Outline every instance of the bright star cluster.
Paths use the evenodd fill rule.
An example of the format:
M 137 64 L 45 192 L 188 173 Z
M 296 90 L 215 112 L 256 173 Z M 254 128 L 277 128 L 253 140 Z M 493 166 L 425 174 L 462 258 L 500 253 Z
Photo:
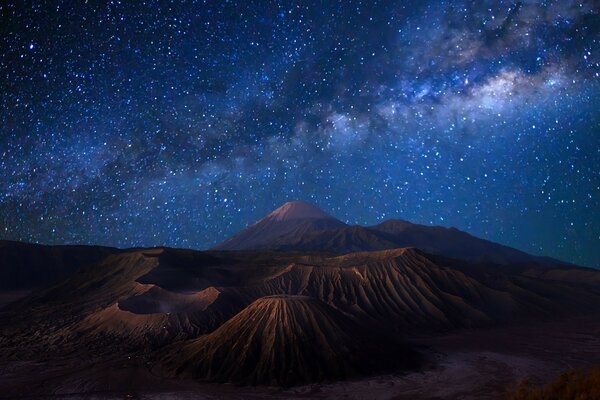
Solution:
M 53 244 L 80 243 L 120 246 L 171 246 L 207 249 L 288 200 L 305 200 L 349 223 L 374 224 L 392 217 L 420 223 L 450 226 L 536 254 L 542 254 L 585 265 L 600 266 L 600 4 L 596 0 L 450 1 L 190 1 L 8 1 L 0 4 L 0 238 Z

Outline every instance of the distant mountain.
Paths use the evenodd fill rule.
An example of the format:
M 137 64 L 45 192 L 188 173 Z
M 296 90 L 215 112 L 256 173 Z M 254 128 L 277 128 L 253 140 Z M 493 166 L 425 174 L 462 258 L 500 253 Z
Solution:
M 415 247 L 431 254 L 473 262 L 504 265 L 518 263 L 565 264 L 546 257 L 537 257 L 516 249 L 476 237 L 455 228 L 420 225 L 401 220 L 389 220 L 376 225 L 367 227 L 347 225 L 316 208 L 305 203 L 287 203 L 253 225 L 214 248 L 220 250 L 237 250 L 266 249 L 288 251 L 317 251 L 339 253 L 345 253 L 361 251 L 374 251 L 408 247 Z M 286 217 L 289 212 L 294 218 Z
M 561 262 L 547 258 L 534 256 L 513 248 L 475 237 L 467 233 L 454 228 L 421 225 L 399 220 L 389 220 L 377 225 L 368 227 L 354 226 L 327 232 L 316 232 L 299 237 L 281 236 L 272 241 L 270 248 L 278 250 L 309 251 L 325 251 L 339 253 L 345 253 L 359 251 L 373 251 L 407 247 L 413 247 L 418 248 L 428 253 L 472 262 L 498 264 L 529 263 L 533 262 L 543 264 Z
M 312 297 L 287 295 L 277 295 L 259 298 L 210 334 L 173 346 L 163 360 L 163 365 L 175 375 L 198 379 L 256 385 L 292 385 L 327 380 L 336 380 L 416 366 L 416 354 L 394 340 L 377 337 L 334 308 Z
M 246 250 L 271 248 L 272 241 L 284 235 L 292 240 L 301 238 L 308 234 L 339 229 L 348 225 L 338 220 L 312 205 L 298 201 L 286 203 L 249 227 L 213 248 L 217 250 Z
M 98 246 L 77 246 L 73 245 L 55 246 L 50 246 L 3 240 L 0 244 L 0 290 L 33 289 L 53 283 L 65 278 L 82 267 L 96 263 L 111 254 L 119 253 L 120 249 Z

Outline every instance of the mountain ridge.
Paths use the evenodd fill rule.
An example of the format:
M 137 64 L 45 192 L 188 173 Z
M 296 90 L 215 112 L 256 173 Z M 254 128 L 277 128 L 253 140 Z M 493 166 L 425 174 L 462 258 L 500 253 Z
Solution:
M 594 314 L 600 303 L 600 271 L 560 266 L 543 267 L 534 263 L 498 268 L 494 265 L 476 264 L 431 255 L 416 247 L 342 254 L 265 251 L 202 251 L 162 248 L 124 251 L 110 255 L 96 264 L 81 267 L 65 280 L 36 292 L 4 309 L 0 317 L 0 357 L 48 357 L 81 351 L 99 358 L 123 360 L 127 356 L 150 361 L 159 376 L 236 383 L 244 385 L 291 385 L 348 378 L 404 370 L 403 365 L 396 366 L 387 355 L 403 355 L 413 351 L 402 343 L 448 333 Z M 291 296 L 292 300 L 274 304 L 272 296 Z M 304 343 L 304 333 L 311 340 Z
M 375 251 L 407 247 L 417 247 L 429 253 L 471 262 L 482 262 L 501 265 L 536 262 L 543 265 L 550 264 L 569 264 L 562 261 L 542 256 L 536 256 L 508 246 L 477 237 L 454 227 L 431 226 L 416 224 L 400 219 L 391 219 L 372 226 L 347 225 L 315 207 L 303 202 L 288 202 L 255 223 L 212 248 L 212 250 L 256 250 L 307 251 L 341 253 L 364 251 Z M 296 207 L 310 211 L 305 214 L 294 211 L 292 219 L 278 219 Z M 324 216 L 323 218 L 312 218 L 313 215 Z

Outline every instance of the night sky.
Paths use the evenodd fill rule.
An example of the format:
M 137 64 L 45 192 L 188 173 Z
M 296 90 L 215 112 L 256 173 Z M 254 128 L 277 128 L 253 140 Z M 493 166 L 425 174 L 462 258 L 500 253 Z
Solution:
M 585 265 L 600 266 L 600 1 L 301 1 L 18 1 L 0 2 L 0 238 L 53 244 L 76 243 L 125 247 L 162 245 L 206 249 L 289 200 L 306 200 L 348 223 L 373 224 L 393 217 L 420 223 L 450 226 L 536 254 L 542 254 Z

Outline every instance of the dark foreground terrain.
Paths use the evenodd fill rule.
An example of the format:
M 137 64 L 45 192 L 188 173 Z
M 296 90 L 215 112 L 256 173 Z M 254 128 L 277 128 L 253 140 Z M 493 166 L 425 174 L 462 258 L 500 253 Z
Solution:
M 600 303 L 598 271 L 562 266 L 521 265 L 494 269 L 442 259 L 411 248 L 341 255 L 256 252 L 198 252 L 168 249 L 118 251 L 97 264 L 90 264 L 46 289 L 39 289 L 4 308 L 0 333 L 0 398 L 123 398 L 129 395 L 145 398 L 415 398 L 501 398 L 509 386 L 528 376 L 533 382 L 547 382 L 566 369 L 600 364 L 600 319 L 594 315 Z
M 526 377 L 534 384 L 547 383 L 568 369 L 600 366 L 600 271 L 531 255 L 474 237 L 454 229 L 413 225 L 404 221 L 391 221 L 371 228 L 349 227 L 306 203 L 288 203 L 209 252 L 164 248 L 124 250 L 90 246 L 44 246 L 0 241 L 2 281 L 0 297 L 5 306 L 0 310 L 0 398 L 360 398 L 455 399 L 504 398 L 508 389 Z
M 433 363 L 420 371 L 386 374 L 334 383 L 317 383 L 286 388 L 241 386 L 199 382 L 189 379 L 170 379 L 155 373 L 144 357 L 119 355 L 96 357 L 84 349 L 60 356 L 46 357 L 29 357 L 18 360 L 3 359 L 0 365 L 0 378 L 1 398 L 114 399 L 134 398 L 147 399 L 219 399 L 258 398 L 281 399 L 293 398 L 304 399 L 503 399 L 507 391 L 524 378 L 529 378 L 534 385 L 552 381 L 563 371 L 573 368 L 587 368 L 599 365 L 600 343 L 600 317 L 585 317 L 565 320 L 559 323 L 543 323 L 473 332 L 463 332 L 415 341 Z

